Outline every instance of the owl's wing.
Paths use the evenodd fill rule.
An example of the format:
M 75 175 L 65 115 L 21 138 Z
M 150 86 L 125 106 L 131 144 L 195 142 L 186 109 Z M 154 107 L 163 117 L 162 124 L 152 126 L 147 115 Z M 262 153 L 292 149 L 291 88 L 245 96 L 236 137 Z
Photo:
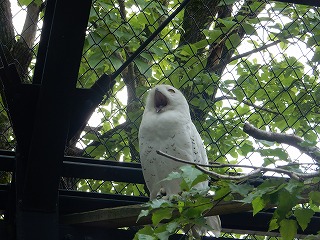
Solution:
M 203 164 L 208 164 L 208 160 L 205 147 L 204 146 L 203 142 L 200 135 L 195 126 L 191 121 L 190 127 L 191 133 L 190 139 L 191 137 L 194 153 L 194 154 L 196 162 Z
M 191 133 L 193 141 L 192 142 L 194 146 L 193 149 L 195 150 L 196 148 L 197 152 L 194 152 L 194 157 L 195 155 L 196 162 L 203 164 L 208 164 L 208 159 L 205 148 L 200 135 L 197 130 L 194 124 L 192 123 L 191 129 Z M 211 227 L 215 231 L 211 231 L 214 233 L 215 237 L 219 237 L 220 236 L 221 226 L 221 222 L 219 216 L 212 216 L 210 217 L 206 217 L 206 224 Z M 204 227 L 205 228 L 200 228 L 196 226 L 192 229 L 194 237 L 195 236 L 200 236 L 205 234 L 208 230 Z M 206 182 L 199 183 L 199 188 L 203 188 L 208 186 L 208 181 L 204 181 Z

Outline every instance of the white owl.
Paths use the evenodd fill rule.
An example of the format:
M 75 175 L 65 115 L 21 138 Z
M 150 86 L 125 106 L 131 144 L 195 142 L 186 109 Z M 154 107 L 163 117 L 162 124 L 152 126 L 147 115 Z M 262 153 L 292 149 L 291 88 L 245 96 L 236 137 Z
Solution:
M 183 164 L 178 162 L 173 161 L 156 153 L 156 149 L 181 159 L 204 164 L 208 164 L 207 154 L 200 136 L 196 128 L 191 119 L 189 107 L 187 101 L 181 92 L 177 89 L 169 85 L 157 85 L 149 91 L 143 116 L 139 131 L 139 139 L 140 157 L 144 178 L 147 186 L 150 192 L 150 200 L 155 199 L 159 193 L 164 193 L 168 196 L 181 192 L 180 187 L 180 180 L 177 179 L 168 181 L 161 181 L 174 171 L 178 171 Z M 218 237 L 221 229 L 221 225 L 219 216 L 206 217 L 207 224 L 214 229 L 215 236 Z M 202 189 L 208 187 L 208 180 L 198 184 L 197 187 Z M 194 235 L 204 234 L 203 229 L 197 231 Z

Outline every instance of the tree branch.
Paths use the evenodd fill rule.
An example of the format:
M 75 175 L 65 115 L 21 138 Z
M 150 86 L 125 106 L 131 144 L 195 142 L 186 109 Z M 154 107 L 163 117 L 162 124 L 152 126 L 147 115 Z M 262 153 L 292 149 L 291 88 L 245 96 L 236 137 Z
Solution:
M 220 76 L 223 72 L 228 63 L 232 62 L 231 61 L 230 59 L 231 59 L 235 51 L 235 49 L 230 49 L 230 50 L 223 44 L 222 48 L 222 52 L 221 56 L 220 61 L 216 61 L 214 65 L 210 66 L 207 66 L 210 71 L 215 71 Z M 249 5 L 254 1 L 250 0 L 246 0 L 242 5 L 242 6 L 238 12 L 234 17 L 234 18 L 237 23 L 237 17 L 240 16 L 246 15 L 246 17 L 250 18 L 254 18 L 263 10 L 266 3 L 260 0 L 255 1 L 260 2 L 263 7 L 259 7 L 254 11 L 256 12 L 251 12 L 249 15 L 247 12 L 248 8 L 250 9 Z M 239 25 L 238 28 L 237 33 L 240 39 L 242 39 L 245 35 L 245 31 L 241 25 Z M 219 67 L 216 66 L 219 65 Z
M 307 178 L 311 178 L 320 176 L 320 172 L 304 173 L 298 173 L 280 168 L 281 167 L 275 168 L 271 168 L 252 166 L 248 165 L 228 164 L 222 164 L 218 163 L 210 164 L 201 164 L 180 159 L 165 153 L 157 150 L 156 152 L 160 155 L 168 158 L 177 162 L 195 166 L 196 168 L 214 178 L 214 179 L 237 180 L 243 180 L 257 175 L 261 173 L 268 172 L 272 172 L 281 173 L 289 176 L 289 177 L 300 181 Z M 250 168 L 254 169 L 252 172 L 238 176 L 232 176 L 223 174 L 219 174 L 208 170 L 204 168 L 222 168 L 224 167 L 235 167 Z
M 39 16 L 40 6 L 33 2 L 27 6 L 27 13 L 25 21 L 22 32 L 21 33 L 21 38 L 18 40 L 23 42 L 30 48 L 32 48 L 35 39 L 37 28 L 38 18 Z
M 244 132 L 256 139 L 269 141 L 272 142 L 282 143 L 287 144 L 294 147 L 298 149 L 302 152 L 306 154 L 319 163 L 320 163 L 320 150 L 318 147 L 314 146 L 307 146 L 303 144 L 306 143 L 303 139 L 298 136 L 291 134 L 277 133 L 264 131 L 259 129 L 248 123 L 245 123 L 243 129 Z
M 125 5 L 125 1 L 123 0 L 118 0 L 120 14 L 123 21 L 126 22 L 126 14 Z
M 244 100 L 242 101 L 241 102 L 241 103 L 245 103 L 244 104 L 255 108 L 258 109 L 268 112 L 273 114 L 278 115 L 279 113 L 265 108 L 254 104 L 248 101 Z M 216 102 L 224 100 L 235 100 L 239 101 L 238 100 L 236 97 L 230 96 L 220 96 L 222 97 L 218 97 L 213 100 Z
M 33 56 L 32 48 L 34 44 L 37 28 L 38 19 L 40 11 L 40 6 L 33 2 L 27 6 L 27 13 L 24 25 L 19 39 L 14 46 L 13 51 L 13 56 L 16 60 L 16 64 L 17 70 L 23 82 L 30 82 L 27 75 L 28 69 Z
M 183 19 L 182 27 L 184 31 L 180 39 L 179 46 L 182 46 L 186 44 L 192 44 L 197 42 L 201 40 L 205 37 L 202 31 L 203 29 L 207 29 L 211 24 L 218 10 L 217 6 L 220 1 L 216 0 L 192 0 L 185 8 Z
M 6 45 L 6 48 L 10 51 L 12 46 L 14 43 L 14 29 L 12 20 L 11 5 L 9 0 L 1 0 L 0 3 L 0 42 L 4 45 Z

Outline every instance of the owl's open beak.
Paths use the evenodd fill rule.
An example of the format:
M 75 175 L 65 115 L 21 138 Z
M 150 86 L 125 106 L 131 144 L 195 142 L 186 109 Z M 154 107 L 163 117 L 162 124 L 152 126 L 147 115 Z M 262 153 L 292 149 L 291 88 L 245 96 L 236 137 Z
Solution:
M 166 96 L 160 92 L 160 90 L 156 88 L 155 91 L 154 101 L 155 103 L 155 108 L 157 113 L 161 111 L 166 105 L 167 107 L 168 101 L 168 100 Z

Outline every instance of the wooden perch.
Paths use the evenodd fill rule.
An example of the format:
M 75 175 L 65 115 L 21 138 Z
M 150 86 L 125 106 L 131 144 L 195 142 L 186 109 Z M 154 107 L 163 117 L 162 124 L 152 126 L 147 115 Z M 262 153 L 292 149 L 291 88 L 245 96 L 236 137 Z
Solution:
M 127 227 L 136 226 L 146 225 L 152 223 L 151 214 L 145 217 L 141 217 L 138 222 L 137 220 L 141 210 L 146 210 L 149 208 L 143 205 L 139 204 L 138 205 L 120 206 L 121 207 L 108 208 L 100 209 L 86 212 L 69 214 L 60 217 L 60 224 L 73 225 L 81 225 L 94 227 L 113 228 Z M 206 212 L 205 216 L 211 216 L 245 212 L 252 210 L 252 205 L 248 203 L 244 203 L 236 200 L 226 202 L 226 201 L 213 202 L 213 208 L 207 212 Z M 307 189 L 302 193 L 302 197 L 299 202 L 300 204 L 304 203 L 308 201 L 308 194 L 312 191 L 318 191 L 320 188 L 319 182 L 312 187 Z M 263 210 L 270 209 L 277 206 L 269 204 Z M 173 219 L 179 215 L 178 211 L 173 211 Z M 236 199 L 240 199 L 242 197 L 237 194 L 233 195 Z
M 98 227 L 113 228 L 136 226 L 150 224 L 152 223 L 151 216 L 152 215 L 140 218 L 138 222 L 137 221 L 139 215 L 142 210 L 148 209 L 142 205 L 132 205 L 130 206 L 124 206 L 112 208 L 105 208 L 87 212 L 70 214 L 61 217 L 60 221 L 62 224 L 75 225 L 82 225 Z M 206 216 L 221 215 L 226 214 L 243 212 L 247 211 L 252 210 L 251 204 L 246 204 L 241 202 L 235 201 L 229 202 L 222 202 L 218 204 L 206 214 Z M 177 216 L 178 212 L 174 212 L 173 216 Z

